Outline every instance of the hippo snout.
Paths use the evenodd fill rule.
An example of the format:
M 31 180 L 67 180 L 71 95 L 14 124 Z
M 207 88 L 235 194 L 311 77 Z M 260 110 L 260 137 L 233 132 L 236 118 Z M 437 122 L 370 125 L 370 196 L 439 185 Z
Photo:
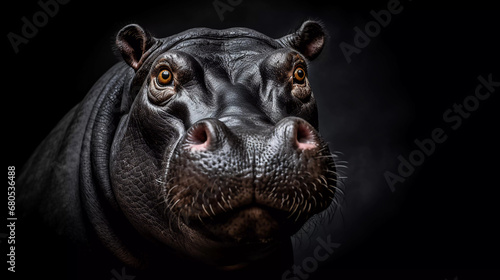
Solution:
M 331 202 L 335 191 L 336 175 L 335 165 L 326 145 L 316 130 L 305 120 L 295 117 L 287 117 L 277 123 L 249 130 L 239 127 L 227 127 L 224 122 L 214 118 L 209 118 L 198 121 L 191 126 L 180 141 L 168 165 L 167 178 L 173 178 L 164 186 L 164 197 L 167 207 L 188 225 L 202 232 L 212 239 L 245 242 L 264 242 L 272 240 L 282 234 L 292 234 L 311 216 L 325 209 Z

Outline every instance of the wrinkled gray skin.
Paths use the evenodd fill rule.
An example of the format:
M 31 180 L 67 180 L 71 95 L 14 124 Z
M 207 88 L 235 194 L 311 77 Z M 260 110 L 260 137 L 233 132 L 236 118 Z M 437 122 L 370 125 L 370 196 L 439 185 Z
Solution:
M 307 21 L 295 32 L 279 39 L 272 39 L 251 29 L 237 28 L 222 30 L 197 28 L 163 39 L 156 39 L 137 25 L 127 25 L 117 34 L 116 45 L 125 62 L 114 66 L 97 82 L 83 101 L 69 112 L 36 151 L 26 166 L 19 182 L 22 204 L 25 217 L 36 215 L 58 234 L 85 245 L 93 235 L 122 262 L 135 267 L 147 267 L 152 258 L 172 253 L 218 267 L 239 268 L 270 256 L 313 215 L 326 209 L 334 198 L 336 177 L 335 165 L 327 146 L 318 134 L 317 107 L 307 75 L 308 62 L 317 57 L 325 41 L 325 32 L 319 23 Z

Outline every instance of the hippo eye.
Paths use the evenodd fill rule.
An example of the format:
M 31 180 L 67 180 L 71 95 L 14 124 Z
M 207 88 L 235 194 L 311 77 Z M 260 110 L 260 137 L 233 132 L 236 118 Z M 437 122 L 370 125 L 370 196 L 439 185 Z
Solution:
M 172 74 L 169 70 L 165 69 L 161 71 L 160 72 L 157 77 L 157 81 L 159 85 L 164 86 L 166 86 L 171 83 L 172 79 Z
M 306 75 L 306 74 L 305 70 L 301 67 L 297 67 L 294 71 L 293 75 L 294 81 L 295 83 L 302 84 L 304 82 Z

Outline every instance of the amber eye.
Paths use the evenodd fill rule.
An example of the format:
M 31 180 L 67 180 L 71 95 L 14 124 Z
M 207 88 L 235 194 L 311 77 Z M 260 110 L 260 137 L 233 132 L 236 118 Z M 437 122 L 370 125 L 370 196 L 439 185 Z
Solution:
M 298 83 L 303 83 L 305 79 L 306 75 L 305 70 L 303 68 L 299 67 L 294 70 L 293 78 L 294 76 L 294 81 Z
M 165 69 L 158 74 L 157 78 L 158 84 L 162 86 L 166 86 L 171 83 L 172 79 L 172 74 L 169 70 Z

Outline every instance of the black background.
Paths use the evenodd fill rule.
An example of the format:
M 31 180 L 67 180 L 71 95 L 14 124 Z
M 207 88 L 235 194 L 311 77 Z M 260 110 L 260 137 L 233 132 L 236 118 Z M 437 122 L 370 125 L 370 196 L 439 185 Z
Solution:
M 165 37 L 190 28 L 202 26 L 218 29 L 240 26 L 249 27 L 272 37 L 278 38 L 297 28 L 304 19 L 320 19 L 329 31 L 329 39 L 321 56 L 313 63 L 309 75 L 320 112 L 320 131 L 330 144 L 331 149 L 342 153 L 339 159 L 347 161 L 344 207 L 335 216 L 333 222 L 322 222 L 318 230 L 306 234 L 296 246 L 296 262 L 299 266 L 305 257 L 311 256 L 318 236 L 329 237 L 341 245 L 331 258 L 320 266 L 310 279 L 367 279 L 371 278 L 404 279 L 478 279 L 500 274 L 486 269 L 498 269 L 500 247 L 498 223 L 500 210 L 498 128 L 499 86 L 455 131 L 443 119 L 443 113 L 473 94 L 478 83 L 477 77 L 492 74 L 495 81 L 500 81 L 500 60 L 499 11 L 477 1 L 465 4 L 449 3 L 436 4 L 431 1 L 401 1 L 403 12 L 392 16 L 391 21 L 359 54 L 353 54 L 351 63 L 347 62 L 338 45 L 342 42 L 353 44 L 356 26 L 362 28 L 373 19 L 369 11 L 386 9 L 388 1 L 373 1 L 369 3 L 309 1 L 244 1 L 225 14 L 222 22 L 211 1 L 166 1 L 108 2 L 92 3 L 76 0 L 60 6 L 59 12 L 15 53 L 7 38 L 9 31 L 20 35 L 22 24 L 21 17 L 31 18 L 40 8 L 35 1 L 3 5 L 3 44 L 2 99 L 4 111 L 3 140 L 5 164 L 20 168 L 35 148 L 70 108 L 79 102 L 97 79 L 119 59 L 112 51 L 114 36 L 121 27 L 129 23 L 138 23 L 158 37 Z M 400 156 L 407 157 L 416 147 L 413 140 L 429 138 L 433 129 L 443 127 L 448 138 L 403 182 L 397 184 L 393 193 L 384 178 L 386 170 L 396 174 Z

